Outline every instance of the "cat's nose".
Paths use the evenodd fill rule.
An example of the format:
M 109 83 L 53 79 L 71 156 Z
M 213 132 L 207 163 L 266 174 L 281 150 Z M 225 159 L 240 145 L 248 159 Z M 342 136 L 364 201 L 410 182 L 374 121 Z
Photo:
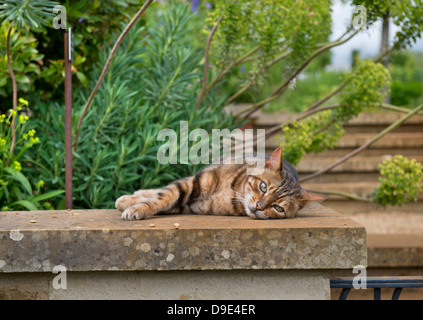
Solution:
M 261 202 L 257 202 L 256 205 L 256 209 L 262 211 L 263 210 L 262 206 L 263 205 L 259 203 Z

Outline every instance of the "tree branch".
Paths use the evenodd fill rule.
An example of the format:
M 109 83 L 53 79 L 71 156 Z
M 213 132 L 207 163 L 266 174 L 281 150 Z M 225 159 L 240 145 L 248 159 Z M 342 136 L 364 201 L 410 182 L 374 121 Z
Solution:
M 221 80 L 230 70 L 236 66 L 246 62 L 246 59 L 256 52 L 260 47 L 261 46 L 257 46 L 255 47 L 244 55 L 245 56 L 242 56 L 231 64 L 224 70 L 220 71 L 218 75 L 210 84 L 207 88 L 206 91 L 207 92 Z
M 13 21 L 12 21 L 9 26 L 7 31 L 6 44 L 6 48 L 7 64 L 10 75 L 12 81 L 13 95 L 13 109 L 16 113 L 17 109 L 17 101 L 18 103 L 17 94 L 17 85 L 15 75 L 12 66 L 12 62 L 10 52 L 10 37 L 13 26 Z M 12 136 L 11 147 L 9 151 L 12 155 L 14 150 L 16 142 L 16 134 L 15 130 L 16 126 L 16 118 L 18 117 L 14 116 L 12 121 L 11 128 Z M 9 164 L 10 160 L 8 157 L 7 161 L 7 165 Z
M 316 190 L 312 189 L 304 188 L 305 191 L 313 193 L 317 193 L 327 195 L 331 195 L 340 196 L 348 199 L 366 202 L 371 202 L 371 200 L 366 198 L 360 197 L 356 195 L 349 193 L 333 191 L 325 190 Z
M 328 43 L 327 45 L 323 46 L 317 50 L 302 63 L 300 67 L 295 70 L 287 80 L 283 83 L 267 98 L 255 104 L 250 108 L 244 110 L 240 113 L 249 112 L 244 116 L 247 117 L 264 106 L 267 103 L 274 100 L 280 96 L 280 95 L 286 88 L 293 79 L 308 65 L 312 60 L 323 52 L 327 50 L 342 44 L 348 41 L 360 31 L 360 29 L 358 29 L 348 37 L 342 40 L 337 41 Z
M 255 75 L 252 79 L 237 92 L 229 98 L 228 99 L 225 103 L 225 105 L 227 105 L 237 98 L 249 88 L 250 88 L 256 78 Z M 289 55 L 292 51 L 287 51 L 282 54 L 271 61 L 263 68 L 263 71 L 265 71 L 284 58 Z M 243 113 L 244 112 L 240 112 L 240 113 L 235 116 L 237 116 Z
M 405 113 L 407 113 L 411 110 L 409 109 L 397 106 L 396 106 L 389 104 L 383 103 L 379 105 L 377 105 L 381 108 L 387 109 L 388 110 L 400 112 Z M 421 112 L 418 112 L 418 114 L 423 114 L 422 110 Z
M 395 122 L 375 136 L 372 139 L 353 151 L 348 154 L 329 166 L 314 173 L 304 177 L 300 179 L 300 182 L 304 182 L 327 172 L 361 152 L 367 148 L 380 139 L 388 133 L 399 126 L 411 117 L 419 112 L 423 109 L 423 103 L 421 105 L 407 113 L 407 114 Z
M 75 136 L 74 147 L 74 151 L 77 151 L 78 141 L 79 136 L 83 120 L 91 104 L 93 99 L 101 84 L 106 74 L 116 52 L 122 41 L 129 31 L 146 10 L 149 6 L 154 0 L 147 0 L 144 4 L 131 20 L 125 28 L 117 40 L 113 47 L 100 76 L 97 82 L 88 99 L 78 122 Z
M 309 107 L 307 110 L 312 110 L 316 108 L 322 104 L 327 101 L 342 90 L 351 80 L 351 78 L 347 79 L 340 85 L 334 90 L 330 93 Z
M 305 112 L 310 111 L 315 109 L 338 93 L 350 82 L 353 77 L 351 77 L 347 79 L 340 85 L 334 90 L 326 96 L 315 103 L 308 108 L 307 108 Z M 281 125 L 277 125 L 267 130 L 266 131 L 266 137 L 269 137 L 281 130 L 282 125 L 286 124 L 281 124 Z M 386 54 L 387 55 L 391 50 L 390 48 L 383 53 L 376 57 L 374 61 L 376 62 L 380 62 Z M 380 105 L 380 106 L 388 109 L 390 105 L 384 104 Z M 400 111 L 397 106 L 391 106 L 391 111 L 392 110 L 396 110 L 392 108 L 392 107 L 397 108 L 396 111 Z M 407 109 L 401 108 L 403 112 L 408 112 L 409 110 Z M 240 112 L 237 116 L 240 114 L 244 112 Z M 297 121 L 301 119 L 296 119 L 296 121 Z M 309 114 L 310 115 L 314 113 Z M 319 110 L 321 109 L 316 109 Z
M 205 55 L 204 70 L 204 77 L 202 87 L 195 106 L 195 110 L 198 110 L 202 99 L 205 94 L 207 85 L 208 75 L 208 60 L 211 42 L 214 35 L 220 22 L 222 21 L 223 17 L 219 17 L 218 21 L 216 22 L 211 31 L 206 45 Z

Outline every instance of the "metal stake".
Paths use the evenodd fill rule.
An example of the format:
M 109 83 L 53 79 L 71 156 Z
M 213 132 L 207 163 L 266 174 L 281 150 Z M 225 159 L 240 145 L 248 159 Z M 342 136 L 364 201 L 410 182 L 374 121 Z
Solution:
M 72 75 L 71 70 L 72 62 L 70 58 L 70 47 L 71 49 L 70 43 L 71 39 L 70 34 L 71 29 L 69 27 L 69 31 L 64 33 L 64 53 L 65 57 L 64 61 L 65 69 L 65 133 L 65 201 L 66 209 L 72 209 Z

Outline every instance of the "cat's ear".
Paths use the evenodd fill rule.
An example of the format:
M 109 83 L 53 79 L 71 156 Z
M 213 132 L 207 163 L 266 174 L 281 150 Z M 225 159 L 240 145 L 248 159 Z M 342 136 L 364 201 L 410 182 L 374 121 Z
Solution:
M 326 200 L 327 198 L 316 195 L 308 192 L 303 189 L 301 192 L 301 195 L 299 199 L 298 199 L 303 206 L 308 202 L 320 202 Z
M 281 172 L 283 169 L 282 150 L 279 146 L 272 154 L 265 164 L 265 168 L 267 168 L 277 172 Z

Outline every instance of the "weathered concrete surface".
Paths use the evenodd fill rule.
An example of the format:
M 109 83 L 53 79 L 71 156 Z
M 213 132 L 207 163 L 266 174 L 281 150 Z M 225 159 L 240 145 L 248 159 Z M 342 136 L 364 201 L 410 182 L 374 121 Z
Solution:
M 90 272 L 66 272 L 66 282 L 62 279 L 59 287 L 55 286 L 54 278 L 60 275 L 46 272 L 26 273 L 0 274 L 0 300 L 9 299 L 29 299 L 33 300 L 62 299 L 77 299 L 81 300 L 96 299 L 112 299 L 185 300 L 200 299 L 223 300 L 286 299 L 330 299 L 330 291 L 329 282 L 326 270 L 211 270 L 206 271 L 168 271 Z
M 253 220 L 246 217 L 180 215 L 159 216 L 152 219 L 140 221 L 122 221 L 117 210 L 75 210 L 71 211 L 7 212 L 0 214 L 0 272 L 51 272 L 54 266 L 63 265 L 70 271 L 193 270 L 273 269 L 349 269 L 358 264 L 366 265 L 366 233 L 364 227 L 354 221 L 343 217 L 334 211 L 316 203 L 303 209 L 299 217 L 285 220 Z M 179 228 L 175 230 L 174 223 L 179 223 Z

